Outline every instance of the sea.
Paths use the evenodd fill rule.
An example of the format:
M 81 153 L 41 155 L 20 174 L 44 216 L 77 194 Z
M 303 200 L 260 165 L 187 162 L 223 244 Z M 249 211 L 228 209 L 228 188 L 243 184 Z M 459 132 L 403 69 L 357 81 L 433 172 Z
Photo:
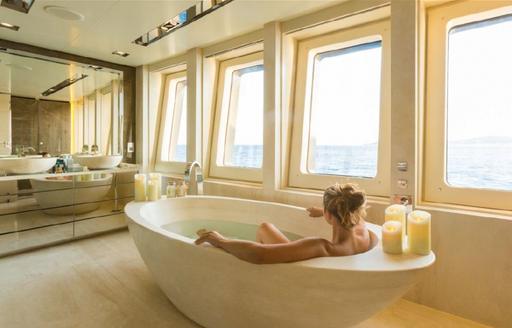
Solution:
M 446 180 L 449 185 L 456 187 L 464 187 L 486 189 L 507 190 L 512 191 L 512 138 L 480 138 L 453 142 L 449 143 L 447 150 L 446 173 Z M 377 159 L 378 155 L 377 143 L 357 146 L 321 145 L 317 145 L 312 153 L 308 168 L 309 172 L 313 174 L 336 175 L 375 178 L 377 171 Z M 235 145 L 228 166 L 256 168 L 262 167 L 263 149 L 262 145 Z M 185 158 L 185 147 L 178 146 L 176 156 Z

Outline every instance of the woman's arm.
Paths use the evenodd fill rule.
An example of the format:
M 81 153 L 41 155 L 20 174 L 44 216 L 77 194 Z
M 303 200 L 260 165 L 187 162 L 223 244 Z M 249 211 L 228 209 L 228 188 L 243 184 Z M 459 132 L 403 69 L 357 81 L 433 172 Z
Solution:
M 203 232 L 195 242 L 197 245 L 208 242 L 214 246 L 222 249 L 243 260 L 256 264 L 266 264 L 292 262 L 318 257 L 329 256 L 334 255 L 333 246 L 329 241 L 319 238 L 306 238 L 283 244 L 262 244 L 254 242 L 242 240 L 233 240 L 227 239 L 215 231 Z
M 311 207 L 306 209 L 310 217 L 320 217 L 324 215 L 324 213 L 323 208 L 317 207 Z

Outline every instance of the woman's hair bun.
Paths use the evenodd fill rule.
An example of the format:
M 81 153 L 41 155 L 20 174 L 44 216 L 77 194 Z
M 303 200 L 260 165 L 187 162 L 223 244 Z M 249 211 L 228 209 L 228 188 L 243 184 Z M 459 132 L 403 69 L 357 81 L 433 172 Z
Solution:
M 353 215 L 356 214 L 361 214 L 365 210 L 366 196 L 364 192 L 358 189 L 356 185 L 348 183 L 343 185 L 335 184 L 327 188 L 324 193 L 323 201 L 325 210 L 327 211 L 339 219 L 341 224 L 346 227 L 349 228 L 353 227 L 359 220 L 360 215 Z

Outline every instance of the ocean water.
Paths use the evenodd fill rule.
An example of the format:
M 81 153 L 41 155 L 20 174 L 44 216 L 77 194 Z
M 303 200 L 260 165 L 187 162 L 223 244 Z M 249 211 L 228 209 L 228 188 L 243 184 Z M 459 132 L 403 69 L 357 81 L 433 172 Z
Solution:
M 448 184 L 457 187 L 463 187 L 504 190 L 512 190 L 512 140 L 508 138 L 494 140 L 476 139 L 449 143 L 447 151 L 446 174 L 446 180 Z M 376 144 L 358 146 L 328 146 L 316 145 L 309 168 L 310 173 L 364 177 L 375 177 L 377 170 L 377 161 L 378 153 Z M 252 145 L 236 145 L 233 150 L 231 165 L 235 166 L 255 168 L 261 167 L 263 152 L 262 146 Z M 178 148 L 177 153 L 181 152 L 185 158 L 185 149 Z
M 162 226 L 163 229 L 193 239 L 197 239 L 197 231 L 201 229 L 211 230 L 215 230 L 227 238 L 247 240 L 252 241 L 256 241 L 256 234 L 258 227 L 258 225 L 236 222 L 219 220 L 198 219 L 194 220 L 186 220 L 176 221 Z M 286 231 L 282 231 L 289 240 L 296 240 L 302 238 L 302 236 L 292 233 Z

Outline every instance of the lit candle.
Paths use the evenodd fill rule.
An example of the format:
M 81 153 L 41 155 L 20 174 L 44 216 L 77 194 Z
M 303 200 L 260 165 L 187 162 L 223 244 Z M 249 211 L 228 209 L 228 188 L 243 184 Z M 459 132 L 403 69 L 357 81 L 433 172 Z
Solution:
M 390 221 L 397 221 L 401 223 L 402 227 L 402 237 L 405 237 L 406 228 L 406 214 L 407 210 L 406 206 L 399 204 L 395 204 L 388 206 L 385 210 L 385 222 Z
M 148 201 L 155 201 L 159 199 L 159 195 L 157 182 L 154 180 L 149 180 L 147 184 L 147 193 Z
M 135 197 L 135 201 L 146 201 L 146 176 L 143 174 L 135 174 L 134 179 Z
M 149 173 L 149 179 L 155 183 L 157 187 L 158 194 L 158 198 L 160 198 L 162 194 L 161 185 L 161 174 L 159 173 Z
M 382 227 L 382 245 L 384 253 L 393 254 L 401 254 L 403 250 L 402 247 L 402 235 L 403 237 L 402 230 L 403 230 L 401 222 L 391 220 L 384 223 Z
M 428 212 L 417 210 L 412 212 L 408 216 L 407 220 L 408 228 L 408 242 L 409 252 L 420 255 L 426 255 L 430 254 L 431 248 L 431 216 Z

